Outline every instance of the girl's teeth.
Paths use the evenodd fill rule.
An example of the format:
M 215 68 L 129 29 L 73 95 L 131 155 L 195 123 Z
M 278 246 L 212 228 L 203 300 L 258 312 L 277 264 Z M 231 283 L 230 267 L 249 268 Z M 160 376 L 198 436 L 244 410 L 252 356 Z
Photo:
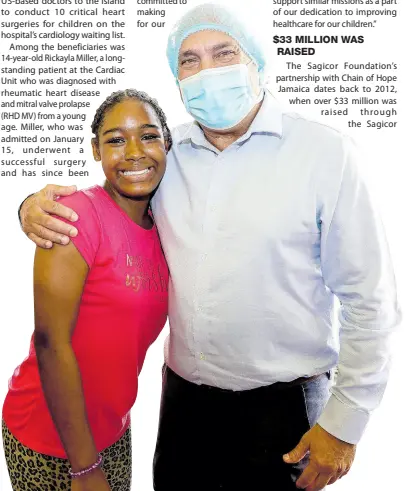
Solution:
M 123 171 L 123 174 L 129 176 L 142 175 L 148 172 L 149 172 L 149 168 L 141 171 Z

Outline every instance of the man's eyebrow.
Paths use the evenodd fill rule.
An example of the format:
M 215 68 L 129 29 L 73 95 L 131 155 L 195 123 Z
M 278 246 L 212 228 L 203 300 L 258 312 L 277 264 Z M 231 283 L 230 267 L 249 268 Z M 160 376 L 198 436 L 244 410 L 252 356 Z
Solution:
M 224 42 L 216 45 L 211 48 L 211 51 L 217 51 L 226 47 L 238 47 L 236 43 L 233 43 L 229 41 L 228 42 Z
M 195 51 L 191 49 L 189 49 L 185 51 L 180 53 L 179 56 L 179 57 L 194 56 L 198 56 L 198 53 Z
M 121 132 L 126 131 L 122 128 L 120 127 L 117 127 L 106 130 L 107 131 L 103 132 L 103 136 L 109 133 L 117 132 Z M 157 125 L 145 123 L 146 124 L 141 125 L 140 128 L 141 129 L 146 129 L 148 128 L 160 130 L 160 127 Z

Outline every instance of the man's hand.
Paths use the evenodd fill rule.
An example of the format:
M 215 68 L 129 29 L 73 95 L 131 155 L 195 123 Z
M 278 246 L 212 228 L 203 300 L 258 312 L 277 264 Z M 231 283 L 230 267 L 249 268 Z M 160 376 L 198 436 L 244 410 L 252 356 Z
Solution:
M 304 434 L 301 440 L 295 448 L 283 457 L 285 463 L 298 463 L 309 452 L 310 454 L 309 463 L 299 478 L 296 483 L 297 488 L 304 488 L 308 491 L 321 491 L 326 485 L 331 484 L 348 473 L 353 462 L 357 445 L 347 443 L 338 439 L 323 429 L 320 425 L 316 424 L 314 427 Z
M 72 480 L 72 484 L 71 489 L 73 491 L 112 491 L 104 474 L 103 470 L 99 468 L 86 475 Z
M 20 217 L 23 230 L 32 241 L 42 248 L 51 248 L 53 242 L 65 245 L 69 243 L 69 237 L 73 237 L 77 235 L 77 229 L 49 215 L 52 214 L 65 218 L 73 222 L 78 219 L 77 214 L 72 210 L 64 206 L 57 202 L 58 196 L 67 196 L 72 194 L 77 191 L 75 186 L 68 186 L 48 185 L 37 193 L 27 198 L 23 204 L 20 211 Z

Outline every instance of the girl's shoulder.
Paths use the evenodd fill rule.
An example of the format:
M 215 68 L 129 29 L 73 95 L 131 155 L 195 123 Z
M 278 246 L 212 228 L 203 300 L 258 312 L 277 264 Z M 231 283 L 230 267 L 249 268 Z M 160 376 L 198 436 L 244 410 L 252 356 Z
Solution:
M 104 198 L 104 190 L 99 186 L 92 186 L 92 187 L 81 190 L 69 196 L 62 197 L 57 201 L 73 210 L 78 216 L 77 221 L 73 222 L 63 218 L 56 217 L 73 226 L 79 231 L 76 237 L 70 237 L 73 243 L 82 255 L 89 266 L 93 265 L 98 250 L 102 241 L 104 234 L 102 225 L 105 219 L 101 220 L 103 216 Z
M 78 213 L 81 210 L 77 210 L 73 207 L 75 206 L 81 209 L 86 209 L 92 207 L 98 209 L 102 201 L 102 195 L 103 191 L 101 187 L 97 185 L 96 185 L 80 190 L 73 194 L 69 196 L 60 197 L 58 200 L 60 203 L 72 209 Z

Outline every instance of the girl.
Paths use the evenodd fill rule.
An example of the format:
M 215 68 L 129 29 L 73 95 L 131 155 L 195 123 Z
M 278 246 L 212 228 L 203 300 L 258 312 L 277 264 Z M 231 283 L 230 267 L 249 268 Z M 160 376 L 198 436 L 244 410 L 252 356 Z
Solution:
M 113 93 L 97 110 L 92 126 L 94 136 L 92 140 L 93 154 L 96 161 L 101 161 L 106 178 L 104 187 L 95 186 L 63 199 L 64 204 L 71 206 L 79 213 L 79 233 L 68 246 L 55 246 L 49 250 L 38 248 L 35 256 L 34 279 L 35 327 L 28 357 L 14 372 L 3 408 L 3 437 L 5 454 L 13 490 L 129 491 L 131 478 L 130 410 L 137 396 L 137 380 L 148 348 L 163 328 L 167 315 L 168 272 L 153 219 L 149 211 L 149 203 L 165 172 L 167 153 L 171 145 L 171 138 L 164 114 L 156 102 L 144 93 L 130 89 Z

